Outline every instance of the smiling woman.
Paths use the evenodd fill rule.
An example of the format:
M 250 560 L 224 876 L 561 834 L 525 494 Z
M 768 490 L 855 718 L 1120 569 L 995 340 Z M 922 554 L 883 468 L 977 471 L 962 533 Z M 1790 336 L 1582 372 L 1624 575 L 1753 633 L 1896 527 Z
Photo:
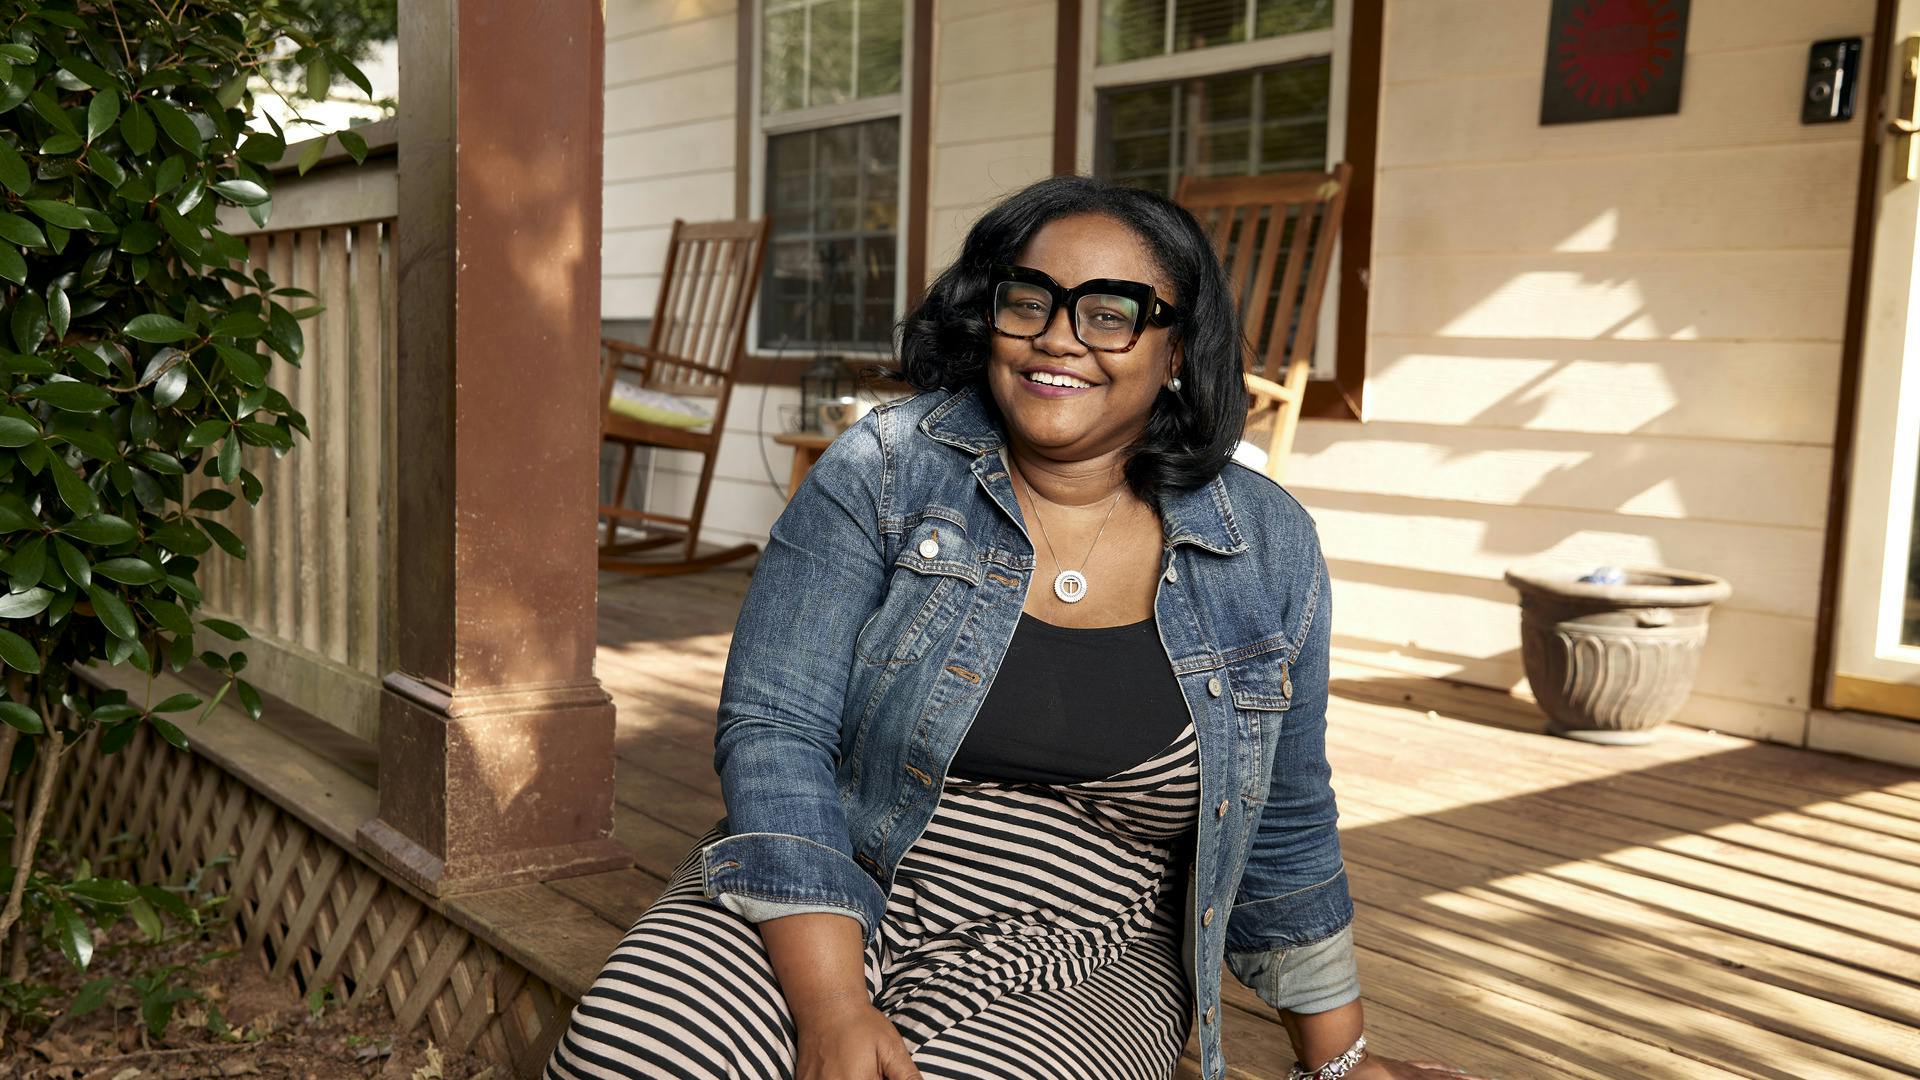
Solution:
M 736 626 L 722 690 L 715 755 L 728 814 L 701 838 L 581 1001 L 550 1062 L 548 1076 L 908 1080 L 926 1077 L 1166 1080 L 1197 1023 L 1202 1080 L 1222 1078 L 1223 970 L 1280 1010 L 1294 1041 L 1294 1076 L 1427 1079 L 1461 1074 L 1368 1055 L 1324 738 L 1331 609 L 1327 572 L 1310 515 L 1277 484 L 1230 459 L 1246 413 L 1239 326 L 1216 255 L 1192 216 L 1162 196 L 1080 177 L 1055 177 L 1018 192 L 985 214 L 904 328 L 899 376 L 922 392 L 872 410 L 828 447 L 774 525 Z

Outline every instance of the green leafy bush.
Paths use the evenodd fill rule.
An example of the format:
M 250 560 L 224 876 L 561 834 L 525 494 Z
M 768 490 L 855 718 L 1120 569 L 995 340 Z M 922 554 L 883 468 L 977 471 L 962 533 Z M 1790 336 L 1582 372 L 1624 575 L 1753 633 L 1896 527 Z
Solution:
M 8 977 L 23 979 L 28 929 L 86 966 L 94 940 L 88 923 L 129 917 L 152 935 L 161 894 L 66 861 L 61 875 L 35 869 L 49 800 L 60 765 L 74 744 L 96 730 L 107 753 L 122 749 L 141 724 L 183 749 L 182 714 L 215 705 L 230 692 L 257 719 L 261 697 L 242 677 L 244 652 L 194 651 L 196 624 L 234 642 L 248 637 L 238 624 L 198 616 L 202 559 L 246 556 L 241 540 L 207 514 L 262 498 L 262 480 L 240 464 L 244 444 L 286 455 L 308 422 L 267 380 L 272 364 L 300 364 L 304 345 L 300 320 L 317 312 L 310 293 L 277 286 L 262 269 L 245 267 L 246 244 L 220 226 L 220 206 L 239 207 L 264 226 L 272 207 L 272 166 L 287 150 L 280 128 L 254 129 L 251 78 L 291 36 L 301 57 L 367 85 L 348 58 L 294 30 L 277 3 L 215 0 L 15 0 L 0 10 L 0 433 L 0 659 L 0 780 L 9 781 L 11 815 L 0 821 L 1 951 L 11 942 Z M 143 672 L 178 671 L 198 660 L 226 676 L 211 702 L 187 692 L 154 699 L 96 690 L 73 673 L 91 664 L 129 665 Z M 189 503 L 182 485 L 191 473 L 209 478 Z M 357 159 L 366 149 L 356 136 L 336 136 Z

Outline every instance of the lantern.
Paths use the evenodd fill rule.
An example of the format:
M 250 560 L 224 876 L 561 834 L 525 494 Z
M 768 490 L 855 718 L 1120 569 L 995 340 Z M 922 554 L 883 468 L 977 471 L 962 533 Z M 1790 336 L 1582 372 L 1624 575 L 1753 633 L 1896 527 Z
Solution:
M 821 353 L 801 376 L 801 410 L 800 425 L 803 431 L 821 431 L 820 406 L 824 403 L 838 401 L 852 393 L 852 384 L 838 355 Z

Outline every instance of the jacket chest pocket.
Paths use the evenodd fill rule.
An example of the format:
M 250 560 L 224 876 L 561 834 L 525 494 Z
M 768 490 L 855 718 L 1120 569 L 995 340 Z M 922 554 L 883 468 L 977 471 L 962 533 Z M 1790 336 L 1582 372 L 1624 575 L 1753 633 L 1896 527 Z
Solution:
M 1241 659 L 1228 664 L 1226 678 L 1231 691 L 1230 698 L 1240 729 L 1247 735 L 1247 771 L 1244 777 L 1243 795 L 1252 807 L 1264 804 L 1269 791 L 1272 763 L 1272 751 L 1293 697 L 1290 663 L 1284 650 L 1277 649 Z
M 855 639 L 854 649 L 860 660 L 872 664 L 899 664 L 920 661 L 943 635 L 982 578 L 982 568 L 962 527 L 944 518 L 926 517 L 903 536 L 882 604 L 869 615 Z

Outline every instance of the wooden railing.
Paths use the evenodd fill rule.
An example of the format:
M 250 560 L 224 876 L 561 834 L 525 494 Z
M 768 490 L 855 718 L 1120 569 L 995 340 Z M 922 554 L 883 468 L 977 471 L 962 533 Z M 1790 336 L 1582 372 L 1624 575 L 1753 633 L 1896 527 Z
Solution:
M 336 158 L 301 177 L 290 169 L 277 178 L 268 226 L 261 230 L 242 211 L 223 212 L 221 227 L 248 240 L 250 266 L 264 267 L 278 286 L 295 286 L 316 294 L 317 300 L 278 298 L 290 308 L 324 304 L 321 314 L 301 321 L 306 347 L 298 368 L 275 359 L 268 379 L 306 418 L 312 439 L 296 435 L 294 452 L 277 459 L 267 447 L 245 446 L 241 463 L 260 478 L 265 492 L 256 507 L 239 500 L 211 517 L 229 527 L 247 546 L 244 562 L 210 551 L 202 576 L 207 611 L 243 624 L 255 639 L 238 646 L 248 652 L 247 678 L 264 691 L 368 741 L 377 735 L 380 683 L 391 639 L 393 515 L 387 501 L 393 482 L 396 280 L 392 241 L 397 209 L 397 180 L 393 120 L 364 128 L 373 151 L 362 165 Z M 202 630 L 200 648 L 237 647 Z M 190 491 L 205 489 L 207 478 L 193 476 Z M 285 160 L 297 160 L 298 144 Z

